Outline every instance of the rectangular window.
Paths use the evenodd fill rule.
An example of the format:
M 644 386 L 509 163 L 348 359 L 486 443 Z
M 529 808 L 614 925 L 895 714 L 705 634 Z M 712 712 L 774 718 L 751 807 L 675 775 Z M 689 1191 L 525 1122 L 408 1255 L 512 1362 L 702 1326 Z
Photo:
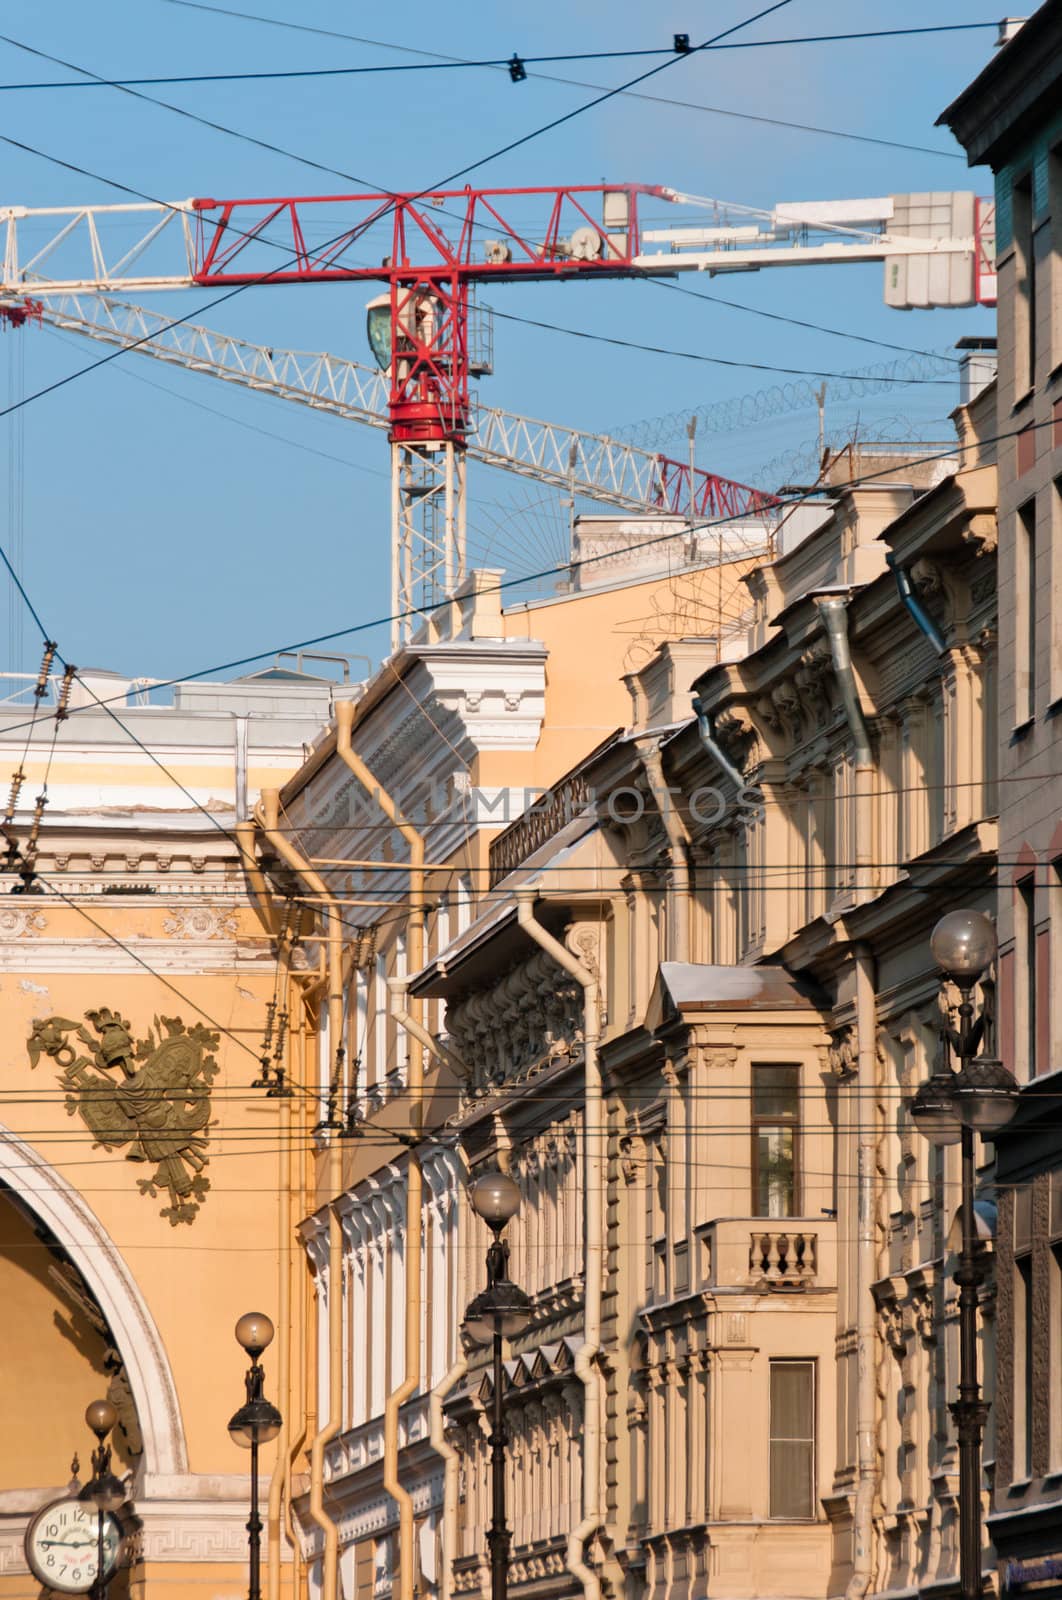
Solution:
M 1014 1440 L 1012 1482 L 1032 1477 L 1032 1426 L 1033 1406 L 1032 1383 L 1033 1320 L 1032 1311 L 1032 1253 L 1018 1257 L 1015 1261 L 1014 1292 Z
M 1048 1468 L 1051 1473 L 1062 1473 L 1062 1385 L 1056 1379 L 1062 1368 L 1062 1243 L 1056 1240 L 1052 1245 L 1049 1259 L 1050 1281 L 1049 1307 L 1050 1321 L 1050 1371 L 1054 1376 L 1049 1388 L 1050 1419 L 1049 1426 L 1049 1461 Z M 1058 1178 L 1059 1174 L 1052 1173 L 1052 1179 Z
M 1038 1004 L 1035 877 L 1031 875 L 1018 883 L 1016 910 L 1019 922 L 1021 989 L 1017 998 L 1023 1012 L 1019 1011 L 1016 1032 L 1016 1043 L 1025 1056 L 1025 1071 L 1017 1073 L 1020 1081 L 1030 1081 L 1037 1072 Z
M 1036 716 L 1036 614 L 1037 602 L 1036 561 L 1036 501 L 1031 500 L 1018 509 L 1015 545 L 1015 724 L 1020 725 Z
M 1012 217 L 1015 260 L 1015 291 L 1013 304 L 1015 364 L 1014 373 L 1014 402 L 1019 400 L 1036 382 L 1036 280 L 1034 251 L 1032 174 L 1028 173 L 1012 185 Z
M 754 1065 L 752 1069 L 752 1214 L 759 1217 L 790 1217 L 798 1214 L 798 1159 L 800 1070 L 797 1066 Z
M 769 1415 L 770 1440 L 769 1451 L 769 1517 L 779 1519 L 812 1519 L 815 1514 L 815 1362 L 808 1360 L 773 1360 L 769 1362 L 770 1378 Z

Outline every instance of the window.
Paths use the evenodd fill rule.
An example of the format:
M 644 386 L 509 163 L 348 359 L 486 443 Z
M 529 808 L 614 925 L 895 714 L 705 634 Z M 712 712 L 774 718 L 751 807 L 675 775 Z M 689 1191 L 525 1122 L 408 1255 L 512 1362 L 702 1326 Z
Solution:
M 1025 1073 L 1017 1073 L 1022 1082 L 1036 1077 L 1038 1022 L 1036 912 L 1035 877 L 1031 874 L 1018 883 L 1016 909 L 1020 947 L 1022 987 L 1018 1000 L 1023 1009 L 1025 1026 L 1015 1041 L 1025 1053 Z
M 1050 1197 L 1049 1226 L 1051 1242 L 1049 1261 L 1050 1282 L 1049 1287 L 1049 1371 L 1053 1376 L 1062 1370 L 1062 1168 L 1056 1168 L 1050 1174 Z M 1062 1385 L 1053 1377 L 1049 1384 L 1049 1448 L 1048 1471 L 1054 1474 L 1062 1473 Z
M 1036 384 L 1036 287 L 1032 176 L 1029 172 L 1013 183 L 1012 196 L 1012 221 L 1015 257 L 1015 291 L 1013 305 L 1015 361 L 1015 402 Z
M 759 1217 L 790 1217 L 798 1213 L 799 1067 L 793 1066 L 755 1065 L 752 1069 L 752 1213 Z
M 769 1425 L 770 1429 L 769 1494 L 769 1514 L 771 1518 L 812 1519 L 815 1513 L 814 1473 L 815 1469 L 815 1362 L 808 1360 L 771 1360 L 770 1365 Z
M 1032 1471 L 1032 1422 L 1033 1410 L 1032 1377 L 1033 1322 L 1032 1311 L 1032 1255 L 1028 1254 L 1016 1259 L 1014 1295 L 1014 1359 L 1015 1409 L 1013 1477 L 1015 1481 L 1030 1478 Z
M 1014 1411 L 1012 1481 L 1020 1481 L 1032 1475 L 1032 1428 L 1033 1406 L 1032 1384 L 1033 1362 L 1033 1314 L 1031 1232 L 1032 1222 L 1032 1190 L 1027 1184 L 1016 1189 L 1014 1199 L 1013 1366 L 1013 1393 Z
M 1036 716 L 1036 617 L 1037 595 L 1036 572 L 1036 500 L 1031 500 L 1018 509 L 1015 545 L 1015 724 L 1020 725 Z

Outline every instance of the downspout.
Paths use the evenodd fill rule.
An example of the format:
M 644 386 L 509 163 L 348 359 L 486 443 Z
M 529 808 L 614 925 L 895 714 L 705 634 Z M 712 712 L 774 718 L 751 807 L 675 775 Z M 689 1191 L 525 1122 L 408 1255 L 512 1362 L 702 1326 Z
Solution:
M 871 1286 L 876 1276 L 876 1248 L 874 1222 L 875 1104 L 876 1049 L 875 1030 L 876 1010 L 872 956 L 868 946 L 860 940 L 853 947 L 855 980 L 858 1075 L 854 1110 L 857 1121 L 857 1415 L 856 1420 L 857 1478 L 853 1520 L 853 1569 L 846 1591 L 846 1600 L 863 1600 L 871 1586 L 873 1567 L 873 1514 L 877 1485 L 875 1348 L 877 1340 L 877 1326 Z
M 292 1115 L 292 1092 L 290 1088 L 280 1104 L 282 1162 L 280 1179 L 278 1327 L 277 1360 L 279 1381 L 284 1393 L 281 1428 L 276 1441 L 276 1458 L 269 1486 L 267 1517 L 268 1564 L 267 1573 L 267 1600 L 279 1600 L 281 1572 L 281 1514 L 288 1467 L 291 1430 L 291 1395 L 290 1382 L 292 1337 L 290 1255 L 293 1171 Z M 283 954 L 285 971 L 284 986 L 290 1008 L 292 986 L 289 975 L 291 948 L 289 939 Z M 291 1063 L 290 1043 L 285 1043 L 286 1065 Z
M 250 814 L 248 803 L 248 770 L 249 716 L 245 713 L 236 715 L 234 719 L 234 779 L 235 805 L 237 822 L 244 821 Z
M 693 709 L 697 720 L 699 737 L 702 746 L 740 793 L 747 787 L 744 776 L 733 764 L 725 754 L 716 739 L 711 717 L 705 708 L 704 703 L 700 697 L 694 697 L 692 703 Z
M 405 1376 L 402 1383 L 386 1397 L 384 1417 L 383 1487 L 397 1503 L 399 1514 L 399 1580 L 397 1600 L 414 1600 L 415 1530 L 413 1498 L 399 1477 L 399 1409 L 420 1388 L 421 1276 L 421 1223 L 423 1204 L 423 1177 L 416 1150 L 411 1148 L 407 1165 L 405 1307 Z M 422 835 L 401 817 L 396 804 L 352 747 L 354 703 L 341 700 L 335 703 L 336 753 L 406 842 L 409 850 L 409 906 L 406 969 L 416 973 L 424 963 L 424 843 Z M 422 1127 L 423 1093 L 423 1043 L 411 1033 L 408 1078 L 411 1134 L 417 1139 Z M 414 1003 L 413 1020 L 420 1022 L 420 1001 Z
M 908 573 L 899 563 L 894 553 L 890 552 L 886 554 L 886 563 L 893 574 L 901 600 L 917 626 L 929 641 L 938 655 L 944 655 L 947 651 L 946 641 L 938 626 L 924 609 L 914 592 Z
M 292 1479 L 295 1461 L 302 1450 L 310 1427 L 317 1428 L 307 1409 L 306 1356 L 306 1307 L 308 1286 L 303 1274 L 302 1252 L 294 1250 L 294 1235 L 289 1228 L 287 1251 L 290 1305 L 297 1318 L 297 1339 L 294 1332 L 290 1342 L 287 1402 L 294 1418 L 297 1409 L 301 1419 L 298 1433 L 291 1437 L 291 1428 L 284 1462 L 283 1505 L 286 1531 L 292 1551 L 290 1590 L 293 1596 L 299 1595 L 301 1552 L 294 1524 L 292 1504 Z M 300 1216 L 308 1213 L 311 1202 L 307 1201 L 305 1178 L 296 1152 L 311 1146 L 308 1109 L 309 1105 L 307 1061 L 309 1057 L 308 1024 L 301 982 L 293 978 L 291 985 L 289 1039 L 289 1079 L 298 1096 L 292 1107 L 296 1137 L 292 1152 L 292 1183 L 298 1183 L 300 1198 Z
M 872 952 L 866 943 L 857 940 L 852 947 L 856 991 L 855 1000 L 858 1073 L 855 1101 L 857 1170 L 857 1220 L 856 1323 L 857 1351 L 856 1438 L 857 1476 L 853 1518 L 853 1563 L 845 1600 L 863 1600 L 873 1580 L 873 1513 L 878 1484 L 876 1433 L 877 1396 L 875 1374 L 877 1322 L 871 1286 L 877 1277 L 875 1229 L 876 1007 Z M 848 638 L 847 595 L 814 596 L 822 619 L 852 741 L 855 782 L 854 833 L 857 900 L 869 896 L 873 848 L 873 817 L 870 781 L 875 771 L 869 734 L 859 699 Z
M 237 821 L 235 831 L 241 864 L 253 906 L 264 929 L 274 939 L 279 931 L 279 924 L 270 890 L 264 872 L 259 864 L 255 848 L 255 824 L 251 819 Z
M 342 1228 L 334 1206 L 329 1204 L 328 1302 L 329 1324 L 329 1419 L 315 1434 L 311 1443 L 309 1512 L 312 1519 L 322 1530 L 325 1542 L 322 1569 L 322 1600 L 338 1600 L 338 1527 L 324 1507 L 324 1454 L 326 1446 L 339 1434 L 342 1424 Z M 342 920 L 337 906 L 325 883 L 279 829 L 279 790 L 265 789 L 254 814 L 270 844 L 313 893 L 321 897 L 327 922 L 328 1009 L 330 1050 L 341 1050 L 343 1037 L 342 950 Z M 329 1192 L 332 1200 L 342 1191 L 342 1154 L 338 1139 L 331 1138 L 329 1150 Z
M 428 1031 L 421 1022 L 410 1013 L 406 1006 L 406 998 L 410 979 L 393 977 L 387 980 L 391 998 L 391 1013 L 396 1022 L 416 1040 L 441 1064 L 450 1068 L 461 1082 L 471 1082 L 471 1069 L 449 1046 L 445 1045 Z
M 585 1297 L 583 1341 L 575 1357 L 575 1372 L 585 1391 L 582 1445 L 583 1485 L 582 1521 L 569 1532 L 566 1556 L 568 1569 L 581 1583 L 586 1600 L 600 1600 L 600 1580 L 586 1559 L 586 1541 L 604 1523 L 600 1494 L 602 1443 L 605 1409 L 604 1379 L 596 1364 L 601 1348 L 602 1301 L 604 1272 L 604 1228 L 603 1205 L 605 1150 L 601 1078 L 598 1055 L 600 1032 L 598 982 L 590 970 L 534 918 L 535 890 L 529 887 L 516 889 L 518 925 L 582 986 L 583 994 L 584 1038 Z
M 467 1371 L 468 1360 L 461 1354 L 433 1389 L 429 1398 L 430 1443 L 444 1462 L 441 1569 L 438 1600 L 451 1600 L 453 1584 L 453 1564 L 458 1552 L 459 1453 L 445 1437 L 444 1400 Z M 406 1008 L 409 979 L 391 978 L 388 982 L 391 998 L 391 1015 L 403 1028 L 443 1065 L 449 1067 L 462 1082 L 471 1083 L 471 1073 L 466 1063 L 431 1034 Z
M 444 1400 L 467 1371 L 467 1360 L 462 1354 L 452 1365 L 430 1394 L 430 1442 L 444 1462 L 441 1569 L 439 1587 L 439 1600 L 451 1600 L 453 1585 L 453 1563 L 457 1554 L 458 1529 L 459 1469 L 460 1454 L 445 1437 Z
M 690 871 L 687 851 L 689 837 L 681 815 L 675 807 L 664 777 L 660 743 L 656 739 L 636 742 L 656 801 L 669 846 L 672 870 L 672 886 L 668 909 L 668 959 L 684 963 L 689 960 L 689 909 Z
M 872 782 L 875 771 L 869 733 L 861 706 L 852 661 L 848 631 L 848 594 L 814 596 L 830 648 L 833 667 L 851 737 L 854 780 L 855 897 L 857 901 L 869 895 L 873 862 L 872 839 Z

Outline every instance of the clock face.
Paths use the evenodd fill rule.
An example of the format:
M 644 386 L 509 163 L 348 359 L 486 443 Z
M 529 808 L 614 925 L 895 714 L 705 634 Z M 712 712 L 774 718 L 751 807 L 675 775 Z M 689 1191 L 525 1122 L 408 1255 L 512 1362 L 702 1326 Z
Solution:
M 84 1593 L 90 1589 L 97 1578 L 98 1558 L 98 1510 L 94 1505 L 71 1498 L 51 1503 L 38 1512 L 28 1527 L 25 1539 L 25 1552 L 31 1571 L 45 1587 L 64 1593 Z M 113 1513 L 103 1513 L 104 1580 L 112 1575 L 117 1565 L 122 1537 L 121 1527 Z

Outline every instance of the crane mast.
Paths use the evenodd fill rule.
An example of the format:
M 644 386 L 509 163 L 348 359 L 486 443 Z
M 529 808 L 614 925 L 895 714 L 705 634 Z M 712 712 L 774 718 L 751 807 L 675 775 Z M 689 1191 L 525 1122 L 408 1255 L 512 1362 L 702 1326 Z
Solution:
M 387 430 L 391 449 L 392 608 L 395 644 L 408 640 L 421 616 L 460 586 L 466 575 L 467 457 L 477 421 L 471 380 L 490 370 L 489 357 L 477 348 L 473 293 L 478 286 L 510 283 L 670 276 L 680 271 L 720 272 L 812 263 L 879 260 L 886 266 L 886 300 L 895 305 L 969 304 L 994 300 L 990 243 L 992 220 L 988 205 L 970 194 L 906 195 L 854 201 L 793 203 L 765 212 L 685 194 L 660 186 L 620 184 L 382 194 L 187 200 L 75 208 L 0 207 L 4 241 L 0 310 L 11 321 L 25 320 L 25 297 L 41 305 L 64 293 L 364 282 L 383 290 L 368 306 L 368 333 L 386 383 Z M 694 469 L 665 462 L 656 487 L 661 506 L 681 494 L 691 508 L 698 500 Z M 709 225 L 673 228 L 642 225 L 650 206 L 692 206 L 709 213 Z M 112 224 L 144 223 L 138 239 L 111 248 Z M 24 254 L 24 222 L 50 226 L 51 236 Z M 766 514 L 770 499 L 745 490 L 745 512 Z

